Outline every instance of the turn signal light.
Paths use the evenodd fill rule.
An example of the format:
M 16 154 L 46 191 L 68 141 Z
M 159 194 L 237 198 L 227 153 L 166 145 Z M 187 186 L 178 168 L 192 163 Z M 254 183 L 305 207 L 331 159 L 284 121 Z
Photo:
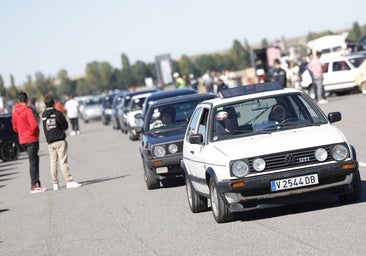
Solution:
M 356 165 L 352 163 L 348 163 L 350 164 L 346 164 L 342 165 L 342 170 L 346 170 L 356 168 Z
M 243 187 L 245 186 L 245 182 L 241 181 L 237 182 L 235 182 L 231 184 L 232 188 L 236 188 Z
M 153 165 L 156 166 L 162 165 L 163 163 L 163 161 L 161 160 L 155 160 L 157 161 L 153 161 Z

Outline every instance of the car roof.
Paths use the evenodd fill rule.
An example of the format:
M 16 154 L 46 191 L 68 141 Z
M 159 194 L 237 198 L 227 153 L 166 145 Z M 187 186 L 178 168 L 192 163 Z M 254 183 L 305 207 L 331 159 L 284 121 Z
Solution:
M 180 89 L 175 89 L 163 91 L 158 91 L 150 95 L 148 98 L 149 101 L 153 101 L 167 97 L 171 97 L 177 95 L 192 94 L 196 94 L 197 92 L 196 90 L 189 88 L 184 88 Z
M 216 95 L 212 93 L 200 93 L 200 94 L 180 95 L 180 96 L 163 99 L 158 100 L 154 102 L 150 105 L 150 109 L 151 108 L 158 106 L 167 105 L 173 103 L 179 103 L 184 102 L 197 100 L 201 99 L 204 100 L 202 101 L 216 98 Z
M 216 106 L 230 103 L 235 102 L 252 99 L 261 98 L 274 95 L 288 94 L 295 93 L 300 93 L 304 94 L 304 92 L 298 89 L 292 88 L 285 88 L 281 89 L 278 89 L 263 91 L 243 95 L 243 94 L 235 96 L 227 97 L 228 98 L 223 97 L 212 99 L 204 102 L 206 103 L 213 104 L 211 105 Z M 245 86 L 238 86 L 240 87 L 244 87 L 249 86 L 247 85 Z M 269 83 L 263 83 L 264 86 Z M 226 90 L 231 90 L 235 88 L 230 88 L 232 89 L 228 89 Z
M 131 97 L 131 99 L 144 98 L 150 95 L 151 95 L 152 92 L 149 92 L 145 93 L 137 94 Z
M 332 62 L 341 60 L 345 60 L 359 58 L 365 58 L 366 56 L 366 52 L 362 53 L 363 52 L 355 52 L 353 53 L 347 54 L 331 55 L 323 57 L 321 57 L 320 61 L 323 63 L 328 62 Z
M 157 92 L 160 90 L 156 89 L 145 89 L 143 90 L 136 91 L 130 92 L 128 92 L 124 94 L 124 97 L 128 97 L 128 96 L 132 98 L 134 96 L 140 94 L 148 93 Z

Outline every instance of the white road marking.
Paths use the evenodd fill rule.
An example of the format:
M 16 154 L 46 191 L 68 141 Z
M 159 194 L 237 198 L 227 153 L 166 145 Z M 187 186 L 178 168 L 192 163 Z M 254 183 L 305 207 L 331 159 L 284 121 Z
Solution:
M 366 167 L 366 163 L 364 162 L 359 162 L 359 166 L 362 167 Z

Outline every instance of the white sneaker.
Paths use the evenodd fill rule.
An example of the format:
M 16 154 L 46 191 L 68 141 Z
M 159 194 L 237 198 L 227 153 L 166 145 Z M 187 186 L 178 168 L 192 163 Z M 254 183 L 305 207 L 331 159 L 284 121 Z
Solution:
M 318 104 L 322 105 L 320 104 L 326 104 L 328 101 L 326 99 L 322 99 L 318 101 Z
M 73 181 L 71 182 L 67 182 L 66 185 L 67 188 L 77 188 L 83 186 L 81 184 Z
M 79 129 L 76 133 L 78 136 L 80 133 Z
M 72 136 L 74 136 L 76 134 L 75 131 L 71 131 L 70 134 Z
M 53 190 L 59 190 L 59 185 L 58 184 L 54 184 L 53 186 Z

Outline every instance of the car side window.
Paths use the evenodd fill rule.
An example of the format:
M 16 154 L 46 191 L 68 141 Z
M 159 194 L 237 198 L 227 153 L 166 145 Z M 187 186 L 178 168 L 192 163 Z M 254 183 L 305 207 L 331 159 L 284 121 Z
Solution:
M 186 137 L 188 142 L 188 136 L 192 134 L 196 134 L 198 128 L 197 128 L 200 116 L 201 116 L 202 108 L 200 107 L 198 107 L 194 112 L 192 115 L 191 119 L 186 131 Z
M 203 143 L 206 143 L 206 132 L 208 117 L 208 109 L 203 109 L 200 120 L 198 129 L 197 134 L 201 134 L 203 137 Z

